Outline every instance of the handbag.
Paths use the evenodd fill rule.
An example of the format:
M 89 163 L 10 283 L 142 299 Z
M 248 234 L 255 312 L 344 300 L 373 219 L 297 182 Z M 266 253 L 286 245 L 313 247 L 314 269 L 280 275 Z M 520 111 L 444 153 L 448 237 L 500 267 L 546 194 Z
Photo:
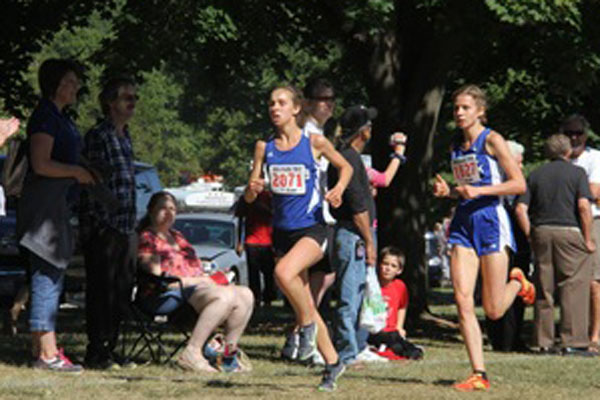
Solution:
M 387 305 L 382 295 L 380 285 L 374 267 L 367 267 L 366 284 L 365 293 L 360 314 L 360 326 L 371 333 L 376 333 L 380 331 L 385 327 L 387 318 Z
M 20 138 L 16 138 L 9 141 L 7 145 L 8 148 L 1 175 L 2 183 L 6 197 L 20 197 L 28 168 L 28 159 L 27 154 L 28 140 Z

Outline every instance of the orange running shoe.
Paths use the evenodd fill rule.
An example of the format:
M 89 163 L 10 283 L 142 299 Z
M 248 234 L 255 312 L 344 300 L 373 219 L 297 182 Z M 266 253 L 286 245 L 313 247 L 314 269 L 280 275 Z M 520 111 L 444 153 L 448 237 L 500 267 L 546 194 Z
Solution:
M 517 295 L 521 297 L 523 301 L 526 305 L 530 305 L 535 302 L 536 292 L 535 287 L 525 276 L 524 272 L 519 268 L 516 267 L 511 270 L 510 275 L 510 280 L 516 280 L 520 282 L 522 287 Z
M 463 392 L 482 391 L 488 390 L 490 388 L 490 384 L 488 380 L 481 375 L 483 374 L 478 373 L 474 373 L 468 378 L 462 382 L 454 384 L 454 388 L 459 391 Z

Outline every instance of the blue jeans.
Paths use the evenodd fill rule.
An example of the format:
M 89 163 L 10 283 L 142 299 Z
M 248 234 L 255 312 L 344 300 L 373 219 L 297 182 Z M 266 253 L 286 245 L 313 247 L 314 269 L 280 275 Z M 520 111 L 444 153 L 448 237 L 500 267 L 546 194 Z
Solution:
M 59 305 L 59 298 L 62 291 L 64 282 L 65 270 L 57 268 L 43 259 L 30 252 L 31 276 L 31 300 L 29 324 L 32 332 L 55 332 L 57 314 Z
M 172 313 L 179 308 L 194 294 L 196 287 L 194 286 L 185 286 L 182 291 L 180 288 L 169 290 L 155 297 L 140 300 L 144 309 L 150 313 L 156 315 L 167 315 Z
M 346 364 L 351 363 L 365 346 L 368 334 L 359 328 L 359 313 L 364 295 L 366 276 L 366 263 L 364 247 L 364 240 L 362 254 L 357 254 L 357 243 L 362 240 L 361 236 L 348 229 L 336 226 L 334 257 L 334 267 L 340 298 L 337 310 L 336 333 L 336 348 L 342 361 Z

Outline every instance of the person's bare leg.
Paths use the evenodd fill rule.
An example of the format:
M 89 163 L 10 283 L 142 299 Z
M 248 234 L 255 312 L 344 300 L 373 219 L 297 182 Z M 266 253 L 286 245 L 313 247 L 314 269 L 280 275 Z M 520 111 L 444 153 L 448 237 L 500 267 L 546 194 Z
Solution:
M 323 254 L 316 241 L 307 237 L 301 239 L 280 259 L 275 268 L 275 278 L 280 288 L 284 293 L 292 306 L 296 314 L 298 324 L 304 326 L 313 322 L 315 309 L 310 292 L 307 281 L 301 278 L 301 272 L 315 264 L 322 258 Z
M 338 360 L 338 356 L 329 336 L 327 328 L 316 308 L 309 288 L 307 269 L 318 262 L 323 255 L 322 250 L 315 240 L 305 237 L 298 241 L 294 246 L 278 263 L 275 268 L 275 277 L 278 284 L 296 311 L 298 325 L 305 326 L 314 322 L 317 324 L 317 345 L 319 350 L 328 364 L 335 364 Z
M 56 342 L 56 337 L 55 332 L 51 331 L 37 331 L 32 333 L 32 356 L 35 358 L 40 358 L 44 360 L 49 360 L 54 358 L 58 353 Z
M 225 339 L 227 344 L 236 348 L 239 340 L 245 329 L 252 314 L 254 301 L 254 297 L 252 292 L 249 288 L 241 286 L 230 286 L 229 289 L 231 289 L 233 293 L 233 308 L 226 320 L 225 325 Z
M 234 303 L 233 291 L 225 287 L 215 285 L 206 292 L 207 288 L 200 288 L 192 295 L 188 301 L 198 314 L 198 318 L 193 330 L 192 335 L 186 347 L 186 349 L 192 352 L 198 359 L 206 361 L 203 355 L 202 349 L 205 343 L 216 328 L 223 323 L 230 314 Z
M 475 313 L 474 294 L 479 267 L 479 259 L 474 250 L 455 245 L 452 250 L 451 261 L 451 274 L 453 283 L 461 333 L 463 337 L 471 365 L 473 370 L 485 371 L 483 352 L 482 333 Z
M 327 273 L 323 271 L 316 271 L 311 273 L 309 277 L 309 284 L 312 296 L 316 306 L 318 308 L 320 305 L 326 292 L 332 285 L 335 281 L 335 272 L 331 272 Z
M 513 279 L 506 283 L 506 279 L 508 272 L 508 267 L 509 257 L 506 251 L 502 251 L 483 256 L 481 258 L 482 282 L 482 303 L 486 314 L 490 319 L 495 320 L 501 318 L 514 301 L 521 288 L 521 283 Z

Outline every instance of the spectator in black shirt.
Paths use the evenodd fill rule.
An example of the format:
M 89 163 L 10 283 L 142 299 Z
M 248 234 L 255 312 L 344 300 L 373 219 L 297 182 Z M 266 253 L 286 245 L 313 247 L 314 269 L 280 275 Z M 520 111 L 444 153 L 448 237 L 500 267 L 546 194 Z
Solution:
M 561 310 L 560 335 L 563 354 L 589 356 L 594 354 L 587 350 L 589 343 L 588 331 L 590 294 L 589 288 L 592 276 L 592 254 L 596 248 L 592 234 L 592 217 L 590 207 L 591 194 L 587 177 L 584 170 L 571 164 L 568 160 L 572 150 L 569 138 L 561 133 L 550 137 L 546 143 L 546 151 L 551 161 L 532 172 L 528 180 L 528 191 L 517 200 L 516 213 L 519 224 L 526 236 L 530 238 L 536 261 L 536 269 L 534 278 L 538 295 L 535 306 L 536 339 L 542 353 L 554 346 L 554 291 L 556 286 L 561 288 L 559 295 Z
M 375 109 L 362 106 L 355 106 L 347 109 L 341 118 L 340 123 L 342 128 L 340 153 L 352 166 L 354 173 L 343 195 L 342 205 L 338 208 L 330 210 L 336 220 L 333 264 L 336 274 L 336 283 L 339 289 L 340 301 L 337 310 L 336 333 L 336 348 L 342 361 L 348 365 L 360 360 L 359 353 L 365 348 L 368 334 L 358 329 L 358 314 L 363 298 L 367 267 L 375 267 L 376 263 L 375 247 L 372 228 L 375 215 L 375 205 L 371 192 L 366 170 L 360 155 L 371 136 L 371 121 L 377 114 Z M 338 180 L 337 170 L 330 167 L 328 171 L 328 183 L 333 186 Z

